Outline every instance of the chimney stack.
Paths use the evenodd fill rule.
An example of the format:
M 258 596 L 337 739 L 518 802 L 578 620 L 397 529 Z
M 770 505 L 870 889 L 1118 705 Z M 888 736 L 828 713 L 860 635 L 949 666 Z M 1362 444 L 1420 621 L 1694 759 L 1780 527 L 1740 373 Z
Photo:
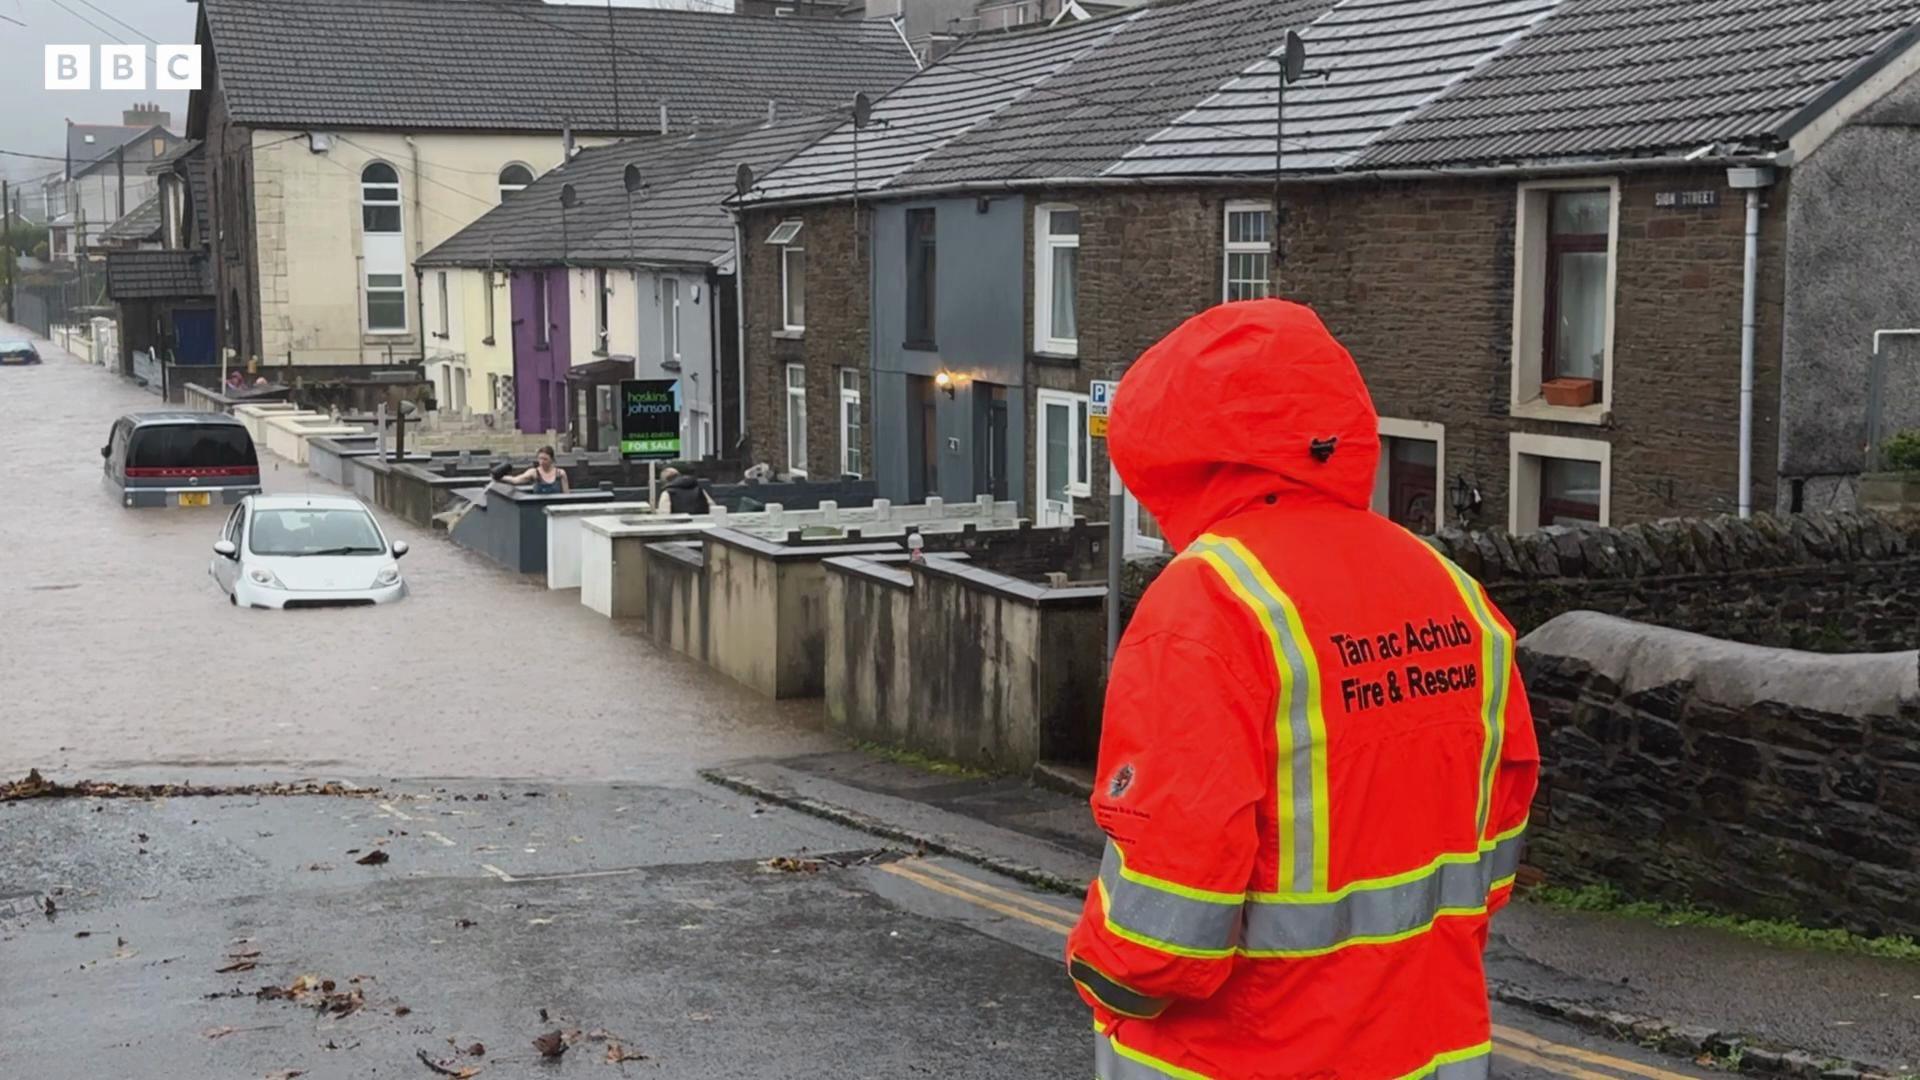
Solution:
M 123 111 L 123 125 L 128 127 L 171 126 L 171 115 L 169 111 L 162 110 L 157 102 L 138 103 L 132 108 Z

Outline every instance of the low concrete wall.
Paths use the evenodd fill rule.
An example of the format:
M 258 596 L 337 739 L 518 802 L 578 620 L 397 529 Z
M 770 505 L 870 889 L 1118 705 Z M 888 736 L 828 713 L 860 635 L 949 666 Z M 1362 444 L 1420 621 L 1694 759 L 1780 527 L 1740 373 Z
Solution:
M 669 542 L 696 541 L 713 526 L 681 516 L 648 516 L 626 517 L 586 517 L 580 524 L 581 604 L 607 618 L 646 618 L 652 545 Z
M 837 558 L 826 562 L 827 645 L 825 694 L 830 726 L 854 738 L 885 742 L 998 771 L 1024 772 L 1041 760 L 1091 760 L 1097 748 L 1102 685 L 1105 587 L 1048 588 L 942 556 L 917 563 L 889 563 L 867 558 Z
M 650 545 L 646 562 L 647 592 L 658 600 L 648 605 L 645 614 L 648 633 L 657 642 L 703 662 L 708 661 L 707 644 L 709 639 L 706 574 L 703 545 L 696 541 L 654 543 Z
M 614 491 L 597 489 L 579 490 L 561 494 L 539 495 L 495 481 L 485 488 L 480 499 L 452 525 L 449 536 L 457 544 L 482 555 L 515 573 L 544 574 L 547 568 L 547 508 L 593 504 L 607 506 L 617 502 Z
M 282 459 L 304 466 L 308 460 L 308 441 L 316 437 L 337 437 L 358 434 L 362 428 L 337 423 L 325 414 L 288 413 L 264 416 L 262 423 L 265 431 L 267 448 Z
M 1575 612 L 1551 620 L 1521 640 L 1519 655 L 1542 746 L 1543 781 L 1534 812 L 1529 859 L 1557 882 L 1614 882 L 1629 893 L 1876 934 L 1920 934 L 1920 675 L 1920 652 L 1832 655 L 1739 644 L 1589 612 Z
M 549 590 L 580 588 L 582 583 L 582 546 L 584 531 L 581 526 L 586 517 L 594 515 L 619 514 L 645 515 L 652 511 L 647 501 L 546 506 L 546 559 L 545 576 Z

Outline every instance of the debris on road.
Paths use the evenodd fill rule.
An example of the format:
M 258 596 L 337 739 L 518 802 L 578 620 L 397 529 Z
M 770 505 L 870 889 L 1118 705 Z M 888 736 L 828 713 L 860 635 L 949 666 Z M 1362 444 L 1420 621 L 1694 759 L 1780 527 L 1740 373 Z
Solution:
M 265 1080 L 294 1080 L 298 1077 L 305 1075 L 305 1070 L 297 1069 L 285 1069 L 265 1074 Z
M 813 858 L 798 858 L 790 856 L 778 856 L 763 862 L 761 866 L 769 872 L 792 873 L 818 873 L 822 868 L 823 864 L 821 860 Z
M 424 1049 L 416 1051 L 418 1059 L 430 1070 L 439 1075 L 457 1078 L 457 1080 L 469 1080 L 481 1071 L 479 1066 L 464 1066 L 457 1064 L 456 1058 L 437 1061 Z
M 32 769 L 24 779 L 0 783 L 0 803 L 39 798 L 72 798 L 76 797 L 149 799 L 164 798 L 240 796 L 335 796 L 368 798 L 380 796 L 378 789 L 357 787 L 337 782 L 272 783 L 212 786 L 184 784 L 126 784 L 102 781 L 83 780 L 68 784 L 46 780 L 37 769 Z
M 385 864 L 390 861 L 390 857 L 384 850 L 376 849 L 355 860 L 356 864 L 368 866 Z
M 283 1000 L 311 1007 L 338 1017 L 348 1016 L 364 1007 L 365 1001 L 363 992 L 358 987 L 340 991 L 333 979 L 322 979 L 310 974 L 304 974 L 285 987 L 274 985 L 261 987 L 254 995 L 260 1001 Z
M 623 1047 L 620 1042 L 609 1042 L 605 1059 L 608 1064 L 617 1064 L 629 1061 L 636 1061 L 647 1060 L 647 1056 L 643 1053 Z
M 202 1033 L 203 1037 L 213 1041 L 235 1033 L 238 1029 L 231 1026 L 222 1026 L 208 1029 Z
M 257 960 L 249 958 L 231 959 L 229 963 L 224 966 L 215 969 L 216 974 L 238 973 L 253 970 L 257 965 Z
M 50 921 L 54 919 L 59 909 L 51 896 L 44 896 L 42 899 L 42 908 L 46 918 Z
M 543 1058 L 554 1059 L 562 1057 L 569 1048 L 570 1043 L 565 1034 L 559 1030 L 554 1030 L 538 1037 L 533 1040 L 533 1044 Z

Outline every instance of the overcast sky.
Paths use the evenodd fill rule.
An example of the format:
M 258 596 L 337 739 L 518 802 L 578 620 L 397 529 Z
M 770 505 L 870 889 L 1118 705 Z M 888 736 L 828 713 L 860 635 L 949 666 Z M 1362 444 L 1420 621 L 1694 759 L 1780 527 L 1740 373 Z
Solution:
M 50 91 L 43 89 L 45 44 L 149 44 L 148 38 L 165 43 L 191 43 L 197 7 L 188 0 L 0 0 L 0 150 L 59 156 L 64 153 L 64 127 L 68 117 L 77 123 L 120 123 L 122 111 L 140 101 L 156 100 L 172 113 L 175 130 L 184 128 L 187 94 L 183 91 Z M 32 160 L 3 155 L 5 175 L 18 179 L 60 168 L 60 162 Z

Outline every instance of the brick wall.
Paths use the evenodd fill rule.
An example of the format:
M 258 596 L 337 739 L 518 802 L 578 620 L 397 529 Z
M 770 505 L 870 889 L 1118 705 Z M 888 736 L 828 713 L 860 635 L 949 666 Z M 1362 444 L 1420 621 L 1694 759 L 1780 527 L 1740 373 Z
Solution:
M 1515 431 L 1612 441 L 1612 523 L 1735 508 L 1744 206 L 1718 169 L 1622 173 L 1612 419 L 1606 426 L 1520 419 L 1509 416 L 1517 180 L 1359 181 L 1290 187 L 1282 294 L 1312 305 L 1355 355 L 1382 415 L 1446 424 L 1447 472 L 1468 477 L 1484 496 L 1475 524 L 1505 526 L 1508 512 L 1509 435 Z M 1064 190 L 1037 194 L 1034 200 L 1068 202 L 1081 208 L 1080 354 L 1076 364 L 1031 359 L 1028 379 L 1033 387 L 1083 389 L 1089 379 L 1114 377 L 1165 333 L 1221 297 L 1224 203 L 1233 198 L 1267 198 L 1271 191 L 1254 188 Z M 1755 506 L 1772 506 L 1776 457 L 1785 188 L 1772 192 L 1763 215 L 1754 464 Z M 1721 189 L 1721 206 L 1695 210 L 1656 209 L 1657 191 Z M 1104 498 L 1105 458 L 1096 448 L 1095 498 Z M 1029 244 L 1026 271 L 1030 297 L 1033 271 Z
M 745 317 L 749 443 L 749 461 L 769 463 L 782 472 L 786 467 L 786 365 L 799 362 L 807 366 L 808 473 L 817 479 L 839 476 L 839 369 L 856 368 L 862 385 L 863 439 L 866 460 L 872 461 L 872 445 L 868 270 L 865 251 L 871 216 L 862 210 L 857 244 L 853 211 L 848 205 L 751 212 L 744 217 L 747 298 Z M 797 219 L 805 222 L 799 240 L 807 251 L 806 329 L 799 338 L 775 337 L 782 324 L 780 249 L 763 242 L 780 221 Z

